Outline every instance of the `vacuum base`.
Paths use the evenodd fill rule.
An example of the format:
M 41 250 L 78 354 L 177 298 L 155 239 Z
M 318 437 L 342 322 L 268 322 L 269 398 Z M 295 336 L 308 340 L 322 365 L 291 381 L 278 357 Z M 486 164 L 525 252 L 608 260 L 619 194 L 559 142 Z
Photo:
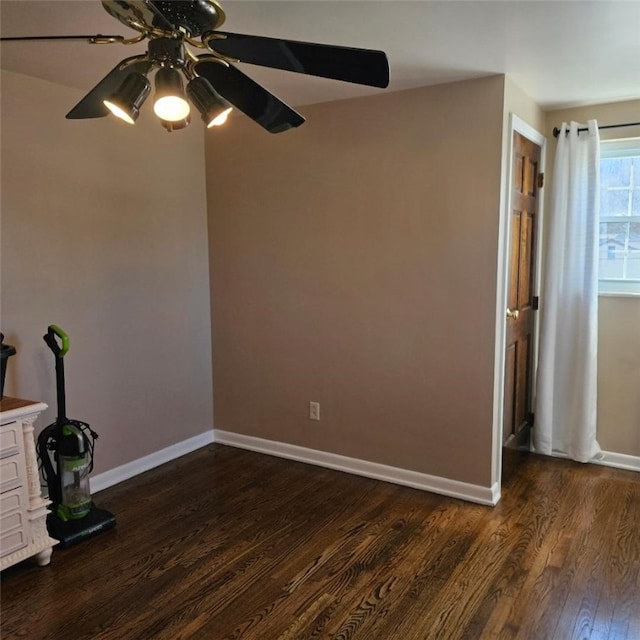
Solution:
M 116 523 L 115 516 L 109 512 L 92 505 L 90 512 L 83 518 L 76 520 L 63 521 L 54 513 L 50 513 L 47 518 L 47 526 L 50 536 L 59 541 L 60 548 L 66 548 L 106 530 L 113 528 Z

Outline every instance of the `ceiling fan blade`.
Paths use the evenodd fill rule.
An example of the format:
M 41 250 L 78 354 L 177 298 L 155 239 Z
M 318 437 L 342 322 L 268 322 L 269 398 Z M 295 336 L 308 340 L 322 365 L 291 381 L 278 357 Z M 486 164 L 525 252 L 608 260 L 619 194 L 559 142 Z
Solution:
M 264 88 L 232 65 L 227 66 L 217 62 L 204 60 L 195 64 L 195 70 L 198 75 L 207 79 L 221 96 L 263 127 L 272 133 L 277 133 L 302 125 L 306 119 Z
M 242 62 L 360 84 L 384 88 L 389 85 L 389 67 L 386 54 L 381 51 L 293 41 L 257 36 L 215 31 L 206 39 L 209 47 L 223 55 Z
M 91 43 L 112 42 L 120 42 L 126 39 L 123 36 L 115 35 L 91 34 L 93 35 L 62 35 L 40 36 L 26 36 L 0 37 L 0 41 L 45 41 L 68 40 L 84 40 Z
M 66 119 L 83 119 L 104 117 L 110 113 L 103 101 L 119 88 L 122 82 L 130 73 L 135 72 L 147 74 L 152 65 L 151 61 L 146 60 L 142 60 L 127 65 L 123 67 L 123 61 L 114 68 L 66 115 Z

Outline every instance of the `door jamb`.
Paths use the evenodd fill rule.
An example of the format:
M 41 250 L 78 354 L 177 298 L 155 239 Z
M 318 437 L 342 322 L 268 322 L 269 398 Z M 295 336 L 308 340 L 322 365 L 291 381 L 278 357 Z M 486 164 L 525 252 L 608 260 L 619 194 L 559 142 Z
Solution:
M 546 137 L 515 114 L 510 112 L 508 127 L 508 148 L 504 150 L 507 161 L 503 168 L 504 181 L 502 185 L 498 241 L 497 288 L 496 303 L 494 377 L 494 387 L 491 483 L 496 502 L 499 500 L 502 480 L 502 454 L 504 391 L 504 379 L 506 326 L 505 310 L 507 305 L 509 257 L 509 242 L 511 231 L 511 191 L 513 175 L 513 151 L 514 133 L 519 133 L 541 147 L 540 172 L 546 172 Z M 534 277 L 534 291 L 539 292 L 541 282 L 544 200 L 544 185 L 539 191 L 537 222 L 536 267 Z M 538 356 L 539 312 L 535 317 L 534 326 L 533 365 L 536 369 Z M 535 398 L 536 379 L 534 374 L 532 382 L 532 398 Z

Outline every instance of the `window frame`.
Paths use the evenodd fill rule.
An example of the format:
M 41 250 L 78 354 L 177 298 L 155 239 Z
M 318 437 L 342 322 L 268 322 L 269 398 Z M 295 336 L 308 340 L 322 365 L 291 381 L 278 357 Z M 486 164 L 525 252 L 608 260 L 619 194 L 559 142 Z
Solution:
M 619 158 L 640 156 L 640 137 L 606 140 L 600 140 L 600 159 L 607 158 Z M 598 277 L 598 290 L 600 295 L 631 296 L 640 296 L 640 279 L 626 279 L 604 278 Z M 598 235 L 600 239 L 600 222 L 640 222 L 640 216 L 603 216 L 600 210 L 598 222 Z M 640 185 L 640 175 L 638 181 Z

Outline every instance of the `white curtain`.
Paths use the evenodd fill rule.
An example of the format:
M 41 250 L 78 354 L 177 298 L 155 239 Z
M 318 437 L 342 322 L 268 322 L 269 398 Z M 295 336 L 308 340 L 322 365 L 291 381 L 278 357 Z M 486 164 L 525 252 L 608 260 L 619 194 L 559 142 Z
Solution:
M 584 125 L 563 123 L 558 140 L 553 175 L 547 249 L 540 309 L 540 339 L 533 446 L 537 452 L 549 455 L 560 454 L 584 463 L 601 453 L 596 438 L 597 348 L 598 283 L 599 135 L 596 120 L 590 120 L 587 131 L 578 132 Z

